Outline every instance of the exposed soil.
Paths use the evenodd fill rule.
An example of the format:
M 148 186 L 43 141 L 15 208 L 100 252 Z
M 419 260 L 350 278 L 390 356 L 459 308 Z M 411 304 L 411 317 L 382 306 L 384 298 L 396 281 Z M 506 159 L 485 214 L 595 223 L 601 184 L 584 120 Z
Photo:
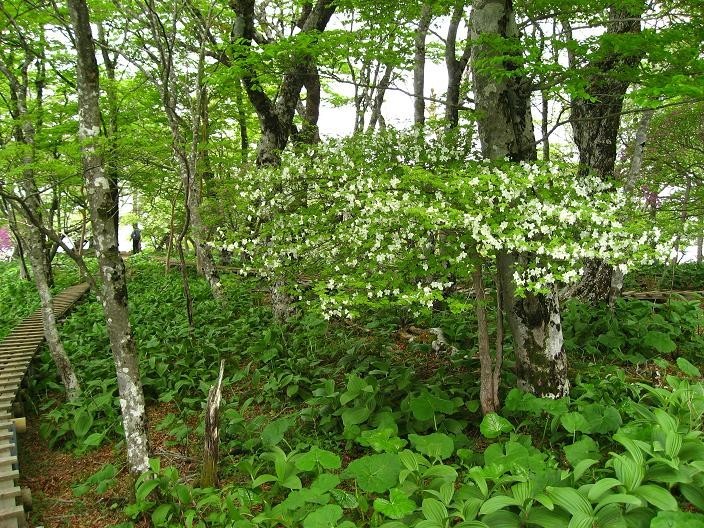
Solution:
M 98 449 L 79 456 L 49 446 L 39 435 L 40 416 L 30 416 L 27 420 L 27 432 L 20 437 L 19 456 L 21 471 L 20 485 L 32 489 L 33 509 L 29 514 L 29 528 L 106 528 L 128 521 L 122 512 L 131 494 L 131 479 L 127 471 L 124 452 L 120 444 L 105 445 Z M 148 408 L 147 413 L 150 426 L 149 438 L 153 453 L 162 458 L 162 465 L 176 466 L 182 476 L 196 476 L 199 467 L 185 443 L 174 445 L 173 439 L 166 431 L 158 431 L 155 426 L 169 413 L 175 411 L 170 404 L 157 404 Z M 105 464 L 113 464 L 119 471 L 115 485 L 102 495 L 90 492 L 80 497 L 75 497 L 72 488 L 102 468 Z M 137 527 L 148 527 L 148 522 L 136 523 Z

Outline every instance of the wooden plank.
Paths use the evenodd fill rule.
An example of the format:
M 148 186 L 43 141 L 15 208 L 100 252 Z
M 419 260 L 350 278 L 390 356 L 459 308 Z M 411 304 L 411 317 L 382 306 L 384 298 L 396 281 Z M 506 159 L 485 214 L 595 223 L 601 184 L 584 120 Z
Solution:
M 0 499 L 4 499 L 13 498 L 20 496 L 21 492 L 21 488 L 17 486 L 13 486 L 13 487 L 5 489 L 0 490 Z
M 19 478 L 19 471 L 17 470 L 10 470 L 12 471 L 8 471 L 0 472 L 0 481 L 5 481 L 14 480 Z
M 11 506 L 0 509 L 0 528 L 18 528 L 18 519 L 22 518 L 25 515 L 23 506 Z
M 18 528 L 20 519 L 25 524 L 23 507 L 15 504 L 17 498 L 22 492 L 15 484 L 15 480 L 19 478 L 19 471 L 11 468 L 18 464 L 15 442 L 15 424 L 12 405 L 16 398 L 16 393 L 34 357 L 44 341 L 44 334 L 41 310 L 36 310 L 13 330 L 0 344 L 0 528 Z M 53 310 L 57 318 L 64 317 L 89 289 L 87 284 L 80 284 L 66 289 L 54 298 Z

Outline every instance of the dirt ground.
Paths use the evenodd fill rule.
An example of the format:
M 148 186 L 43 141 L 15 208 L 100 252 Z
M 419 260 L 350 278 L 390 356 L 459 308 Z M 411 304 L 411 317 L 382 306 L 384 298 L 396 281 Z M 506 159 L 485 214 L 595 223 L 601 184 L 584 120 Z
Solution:
M 29 528 L 106 528 L 128 521 L 122 511 L 132 493 L 130 477 L 126 469 L 124 452 L 119 444 L 107 445 L 78 457 L 72 453 L 50 448 L 47 442 L 39 436 L 40 418 L 35 415 L 27 417 L 27 432 L 19 437 L 20 485 L 32 489 L 33 508 L 28 517 Z M 184 445 L 174 446 L 168 442 L 173 439 L 165 432 L 157 431 L 155 427 L 150 427 L 150 445 L 154 454 L 162 458 L 162 465 L 172 465 L 178 467 L 181 475 L 196 475 L 198 468 L 196 460 L 184 451 L 188 449 Z M 80 497 L 74 495 L 72 488 L 102 468 L 106 464 L 112 464 L 118 469 L 117 484 L 101 495 L 90 492 Z M 160 404 L 147 409 L 149 423 L 156 426 L 166 414 L 173 411 L 168 404 Z M 136 523 L 136 527 L 149 526 L 146 522 Z

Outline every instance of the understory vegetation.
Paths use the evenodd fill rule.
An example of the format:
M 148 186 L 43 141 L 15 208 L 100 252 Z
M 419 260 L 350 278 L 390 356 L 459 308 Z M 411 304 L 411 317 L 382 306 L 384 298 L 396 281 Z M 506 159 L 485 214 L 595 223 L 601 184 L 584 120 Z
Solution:
M 172 0 L 1 0 L 0 22 L 0 340 L 34 312 L 22 331 L 47 345 L 39 354 L 22 339 L 4 339 L 0 359 L 0 436 L 14 443 L 27 410 L 27 434 L 0 459 L 21 473 L 0 472 L 10 489 L 0 492 L 0 527 L 11 517 L 46 528 L 704 528 L 704 119 L 704 13 L 701 0 Z M 89 294 L 60 322 L 54 295 L 72 284 Z M 34 511 L 27 512 L 27 487 L 35 491 Z
M 410 333 L 408 323 L 393 310 L 369 312 L 353 322 L 331 322 L 299 303 L 299 313 L 284 327 L 273 322 L 267 293 L 255 279 L 224 275 L 228 309 L 221 309 L 209 295 L 206 281 L 192 277 L 196 324 L 192 334 L 184 311 L 180 278 L 144 256 L 129 260 L 130 306 L 141 358 L 142 380 L 148 407 L 166 405 L 172 410 L 152 425 L 197 458 L 202 445 L 203 407 L 221 359 L 225 359 L 224 398 L 221 409 L 221 489 L 198 487 L 198 481 L 158 458 L 151 459 L 152 472 L 139 478 L 132 503 L 116 503 L 124 512 L 126 527 L 146 516 L 155 526 L 272 527 L 508 527 L 663 527 L 704 525 L 704 446 L 704 387 L 698 367 L 704 350 L 704 315 L 698 302 L 675 301 L 663 304 L 620 299 L 612 313 L 571 301 L 564 311 L 565 346 L 570 356 L 571 396 L 555 400 L 537 398 L 517 389 L 502 392 L 502 413 L 480 416 L 475 321 L 440 308 L 415 325 L 441 329 L 450 345 L 439 349 L 431 332 Z M 85 455 L 102 445 L 118 443 L 122 435 L 116 382 L 100 306 L 92 299 L 77 306 L 60 331 L 84 387 L 81 400 L 62 402 L 60 384 L 47 352 L 40 358 L 30 391 L 41 414 L 40 435 L 54 448 Z M 89 478 L 74 482 L 74 494 L 87 500 L 108 492 L 123 471 L 124 460 L 118 456 Z M 6 277 L 17 271 L 11 266 L 4 266 Z

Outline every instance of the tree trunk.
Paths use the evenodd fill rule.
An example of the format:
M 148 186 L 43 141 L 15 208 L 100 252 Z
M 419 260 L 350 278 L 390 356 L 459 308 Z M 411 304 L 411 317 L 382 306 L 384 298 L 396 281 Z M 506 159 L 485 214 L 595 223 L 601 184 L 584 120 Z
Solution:
M 654 114 L 654 110 L 650 109 L 645 111 L 641 117 L 634 141 L 633 152 L 628 174 L 624 188 L 625 192 L 630 195 L 636 187 L 642 166 L 644 149 L 646 143 L 651 120 Z M 609 297 L 609 305 L 613 308 L 615 301 L 622 293 L 624 281 L 624 273 L 618 268 L 614 268 L 611 277 L 611 281 Z
M 34 282 L 40 297 L 42 320 L 45 339 L 50 353 L 66 391 L 66 396 L 69 401 L 77 398 L 80 393 L 80 384 L 68 356 L 65 351 L 59 334 L 53 309 L 53 298 L 46 277 L 45 262 L 41 234 L 36 227 L 30 225 L 27 230 L 27 248 L 33 272 Z
M 208 231 L 200 215 L 201 197 L 201 180 L 204 169 L 202 151 L 206 147 L 207 133 L 203 131 L 207 124 L 207 94 L 204 80 L 205 54 L 205 39 L 201 40 L 194 100 L 197 106 L 191 114 L 190 146 L 185 136 L 178 113 L 179 101 L 178 87 L 174 65 L 174 53 L 169 35 L 176 35 L 176 16 L 172 20 L 172 26 L 165 35 L 165 28 L 156 12 L 150 8 L 146 14 L 149 20 L 153 39 L 159 52 L 159 64 L 155 65 L 159 72 L 158 87 L 171 133 L 173 155 L 178 167 L 185 195 L 184 204 L 191 224 L 197 262 L 210 286 L 214 298 L 221 302 L 224 300 L 224 293 L 210 247 L 207 245 Z M 186 276 L 184 274 L 184 292 L 188 291 Z M 192 302 L 186 293 L 188 306 Z
M 235 84 L 235 92 L 237 108 L 237 116 L 238 128 L 240 135 L 240 142 L 241 160 L 243 164 L 246 164 L 249 158 L 249 137 L 247 123 L 247 115 L 244 103 L 241 80 L 238 80 Z
M 591 98 L 573 98 L 570 119 L 573 131 L 574 140 L 579 152 L 581 169 L 584 174 L 593 173 L 605 181 L 613 181 L 617 149 L 617 143 L 624 98 L 630 84 L 628 72 L 640 62 L 640 55 L 629 52 L 605 51 L 587 68 L 596 71 L 589 80 L 586 92 Z M 590 304 L 608 301 L 612 290 L 613 267 L 607 263 L 600 260 L 586 262 L 583 278 L 571 291 L 572 295 Z M 614 7 L 610 9 L 610 20 L 607 25 L 607 34 L 616 35 L 637 34 L 641 32 L 641 16 L 645 9 L 645 3 L 632 10 Z
M 559 397 L 565 395 L 569 389 L 559 307 L 556 294 L 538 295 L 528 293 L 522 298 L 516 298 L 513 271 L 514 261 L 527 257 L 500 253 L 497 258 L 503 292 L 502 297 L 513 336 L 518 386 L 537 395 Z M 530 87 L 527 80 L 519 76 L 494 75 L 477 67 L 478 61 L 489 60 L 505 53 L 486 43 L 472 46 L 472 73 L 480 141 L 483 154 L 488 159 L 501 160 L 507 157 L 514 162 L 536 160 L 537 154 L 530 105 Z M 517 39 L 519 35 L 511 0 L 474 0 L 472 14 L 472 39 L 485 35 L 506 39 Z M 512 71 L 517 65 L 508 57 L 502 67 Z
M 3 197 L 0 205 L 2 205 L 2 212 L 6 215 L 10 231 L 15 241 L 15 250 L 13 256 L 18 258 L 20 270 L 20 279 L 28 281 L 31 280 L 26 264 L 24 246 L 17 223 L 16 216 L 11 204 L 6 201 Z
M 19 260 L 20 272 L 20 279 L 30 281 L 30 275 L 26 263 L 23 245 L 19 237 L 15 237 L 17 245 L 17 252 Z
M 12 207 L 3 199 L 12 231 L 17 241 L 20 252 L 23 273 L 27 273 L 23 250 L 26 248 L 33 272 L 34 282 L 40 297 L 42 319 L 44 334 L 50 353 L 62 380 L 69 400 L 75 399 L 81 393 L 78 380 L 60 339 L 53 310 L 52 295 L 50 289 L 53 285 L 52 255 L 45 235 L 41 228 L 43 224 L 43 205 L 40 192 L 36 184 L 34 171 L 35 155 L 35 135 L 42 122 L 42 106 L 44 75 L 43 61 L 26 52 L 19 79 L 3 62 L 2 71 L 7 79 L 10 90 L 11 113 L 17 120 L 12 129 L 16 142 L 24 147 L 22 158 L 23 172 L 20 184 L 25 196 L 20 203 L 14 202 Z M 36 58 L 38 62 L 39 72 L 35 85 L 36 89 L 36 122 L 29 113 L 27 101 L 28 93 L 28 82 L 27 68 Z M 59 198 L 54 194 L 51 208 L 47 221 L 49 230 L 53 227 L 53 217 L 59 207 Z M 16 211 L 26 218 L 26 228 L 23 230 L 17 221 Z M 44 38 L 40 37 L 40 46 L 44 46 Z M 17 205 L 17 211 L 12 208 Z
M 91 221 L 102 282 L 100 298 L 103 304 L 110 343 L 115 363 L 127 452 L 127 459 L 130 472 L 135 475 L 149 471 L 149 454 L 144 396 L 139 373 L 138 357 L 134 339 L 129 321 L 125 267 L 118 249 L 118 238 L 111 212 L 114 208 L 114 197 L 104 171 L 100 147 L 99 73 L 86 0 L 67 0 L 74 34 L 77 57 L 77 80 L 79 115 L 79 135 L 82 145 L 82 161 L 91 213 Z
M 549 100 L 546 92 L 544 90 L 541 94 L 541 129 L 542 135 L 543 157 L 543 161 L 550 162 L 550 150 L 549 127 Z
M 414 94 L 414 124 L 418 126 L 424 125 L 425 121 L 425 73 L 426 51 L 426 40 L 432 18 L 432 6 L 428 3 L 424 3 L 422 7 L 419 21 L 415 36 L 414 49 L 414 76 L 413 80 Z
M 301 50 L 292 57 L 291 66 L 284 72 L 275 101 L 271 100 L 259 83 L 257 73 L 246 62 L 247 52 L 236 59 L 246 59 L 239 65 L 243 68 L 242 81 L 248 96 L 259 118 L 261 131 L 261 135 L 257 149 L 257 164 L 261 166 L 272 165 L 279 165 L 281 161 L 281 154 L 287 145 L 293 129 L 293 122 L 301 91 L 306 83 L 312 81 L 310 74 L 315 65 L 314 57 L 306 50 Z M 242 0 L 229 3 L 237 17 L 231 34 L 233 41 L 237 40 L 250 46 L 255 37 L 254 0 Z M 331 0 L 318 0 L 315 4 L 304 10 L 303 17 L 298 23 L 301 33 L 312 33 L 324 31 L 336 8 Z
M 196 254 L 202 268 L 203 273 L 211 288 L 214 298 L 220 301 L 224 300 L 224 292 L 223 288 L 210 246 L 207 243 L 207 228 L 202 220 L 200 213 L 200 193 L 198 182 L 192 182 L 188 200 L 188 206 L 190 210 L 191 222 L 193 227 L 192 231 L 195 244 Z
M 699 235 L 697 238 L 697 263 L 701 265 L 704 261 L 704 235 Z
M 513 288 L 505 288 L 504 303 L 509 309 L 509 323 L 513 337 L 516 360 L 516 372 L 519 388 L 540 397 L 559 398 L 569 394 L 569 382 L 567 376 L 567 360 L 563 345 L 563 336 L 558 296 L 555 290 L 546 295 L 527 293 L 523 299 L 516 299 Z M 515 257 L 501 253 L 497 262 L 502 281 L 506 284 L 511 284 L 513 280 Z M 524 255 L 517 259 L 526 259 Z
M 116 70 L 118 55 L 111 56 L 109 50 L 102 22 L 98 22 L 97 26 L 99 43 L 104 66 L 108 80 L 105 92 L 107 96 L 108 116 L 108 122 L 105 128 L 107 139 L 107 155 L 105 161 L 105 172 L 109 182 L 114 206 L 111 212 L 115 230 L 119 232 L 119 177 L 117 161 L 117 141 L 119 108 L 116 89 Z
M 372 111 L 367 129 L 368 132 L 372 132 L 381 121 L 382 119 L 382 108 L 384 101 L 386 92 L 390 86 L 393 73 L 393 65 L 385 65 L 385 71 L 376 89 L 376 95 L 372 107 Z
M 467 41 L 464 48 L 462 56 L 458 59 L 456 53 L 458 29 L 463 17 L 466 0 L 459 0 L 455 5 L 448 29 L 445 51 L 445 61 L 448 74 L 448 82 L 446 98 L 445 117 L 449 129 L 456 128 L 459 124 L 459 111 L 462 79 L 465 73 L 471 54 L 471 40 L 468 35 Z
M 224 359 L 220 364 L 219 375 L 215 384 L 210 388 L 207 400 L 205 420 L 204 445 L 203 466 L 201 476 L 201 487 L 205 488 L 218 486 L 218 481 L 219 441 L 219 411 L 222 393 L 222 384 L 224 372 Z
M 475 311 L 478 327 L 478 353 L 480 361 L 480 402 L 483 414 L 495 413 L 501 407 L 498 393 L 498 380 L 500 379 L 501 357 L 492 357 L 490 350 L 490 345 L 486 307 L 486 297 L 484 289 L 483 277 L 481 264 L 477 264 L 473 273 L 473 284 L 475 295 Z M 496 317 L 501 317 L 500 312 Z

